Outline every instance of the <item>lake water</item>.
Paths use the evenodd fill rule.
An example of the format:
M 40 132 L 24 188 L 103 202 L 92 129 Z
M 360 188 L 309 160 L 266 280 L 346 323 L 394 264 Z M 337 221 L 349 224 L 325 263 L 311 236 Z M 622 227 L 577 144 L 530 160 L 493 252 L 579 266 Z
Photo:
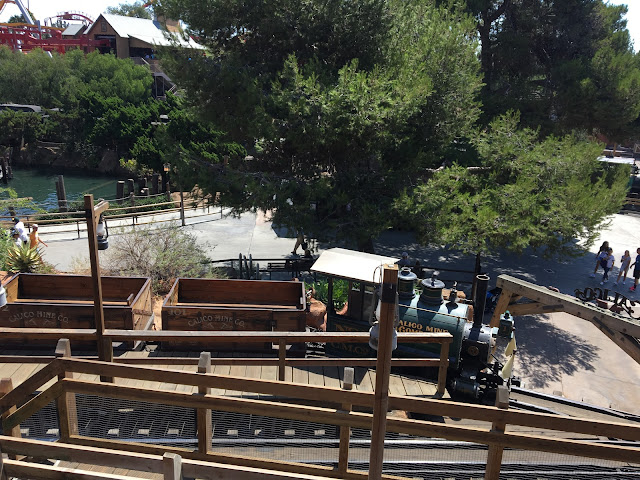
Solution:
M 109 200 L 116 198 L 116 184 L 118 180 L 125 180 L 111 176 L 68 174 L 64 174 L 60 171 L 37 169 L 13 169 L 13 179 L 9 181 L 9 186 L 15 190 L 20 198 L 25 197 L 32 197 L 34 203 L 46 210 L 57 210 L 58 206 L 56 191 L 56 182 L 58 175 L 63 174 L 66 193 L 68 202 L 81 200 L 84 194 L 93 194 L 95 199 L 102 198 Z

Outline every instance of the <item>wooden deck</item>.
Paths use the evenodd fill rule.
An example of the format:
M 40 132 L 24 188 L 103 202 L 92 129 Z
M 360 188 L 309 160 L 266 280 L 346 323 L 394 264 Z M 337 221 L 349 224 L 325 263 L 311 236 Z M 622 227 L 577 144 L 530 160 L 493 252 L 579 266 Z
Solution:
M 285 381 L 291 383 L 338 388 L 343 388 L 344 368 L 335 366 L 292 367 L 285 366 Z M 389 385 L 389 393 L 393 395 L 436 397 L 437 382 L 416 377 L 392 373 Z M 278 365 L 212 365 L 212 374 L 267 380 L 278 380 Z M 162 352 L 163 356 L 153 357 L 153 352 L 143 351 L 128 351 L 116 358 L 154 358 L 154 363 L 145 363 L 146 367 L 193 372 L 197 372 L 197 365 L 173 365 L 170 359 L 176 357 L 191 357 L 197 360 L 199 353 L 175 352 Z M 0 363 L 0 378 L 11 378 L 14 388 L 45 366 L 49 362 L 43 361 L 39 363 Z M 115 378 L 115 383 L 119 385 L 136 386 L 162 390 L 192 393 L 197 392 L 197 387 L 158 382 L 143 382 L 135 380 Z M 375 383 L 375 369 L 356 367 L 353 389 L 360 391 L 373 392 Z M 36 358 L 45 354 L 42 350 L 0 350 L 0 355 L 12 355 Z M 211 394 L 240 397 L 255 396 L 255 394 L 230 390 L 214 390 Z M 94 381 L 99 380 L 97 376 L 82 374 L 77 379 Z M 242 354 L 242 357 L 263 357 L 262 354 Z M 212 357 L 216 357 L 215 352 Z

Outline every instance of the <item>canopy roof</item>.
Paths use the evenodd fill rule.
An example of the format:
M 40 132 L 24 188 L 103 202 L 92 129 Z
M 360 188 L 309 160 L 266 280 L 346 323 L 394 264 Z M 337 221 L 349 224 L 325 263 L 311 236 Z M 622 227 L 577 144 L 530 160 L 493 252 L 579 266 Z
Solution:
M 311 268 L 311 271 L 331 276 L 338 277 L 350 280 L 377 284 L 382 281 L 382 270 L 381 266 L 385 264 L 394 264 L 398 262 L 400 258 L 387 257 L 339 248 L 333 248 L 323 252 Z

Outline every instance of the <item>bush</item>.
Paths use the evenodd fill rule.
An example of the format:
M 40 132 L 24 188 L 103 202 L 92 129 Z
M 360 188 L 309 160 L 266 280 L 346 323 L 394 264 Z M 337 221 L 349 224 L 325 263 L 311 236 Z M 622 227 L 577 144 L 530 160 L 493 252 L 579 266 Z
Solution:
M 42 253 L 40 248 L 36 247 L 31 248 L 28 243 L 19 247 L 14 245 L 9 248 L 6 254 L 6 266 L 8 271 L 14 273 L 34 273 L 39 271 L 40 267 L 44 265 L 41 257 Z
M 162 295 L 168 292 L 177 277 L 201 278 L 208 277 L 220 277 L 221 273 L 211 271 L 208 258 L 202 248 L 196 244 L 196 238 L 174 224 L 160 229 L 144 228 L 136 228 L 135 231 L 120 235 L 112 241 L 105 260 L 105 271 L 112 275 L 139 276 L 150 277 L 152 281 L 152 289 L 155 294 Z

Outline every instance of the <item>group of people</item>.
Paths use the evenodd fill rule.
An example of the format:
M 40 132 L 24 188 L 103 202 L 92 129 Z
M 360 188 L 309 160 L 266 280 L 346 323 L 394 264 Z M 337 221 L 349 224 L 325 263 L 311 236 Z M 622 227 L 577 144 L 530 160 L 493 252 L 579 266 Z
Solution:
M 640 247 L 636 251 L 637 255 L 634 262 L 631 263 L 632 258 L 628 249 L 625 251 L 620 260 L 619 272 L 615 282 L 612 284 L 615 286 L 626 283 L 627 275 L 630 268 L 634 266 L 633 273 L 634 282 L 630 289 L 632 292 L 636 290 L 640 277 Z M 609 274 L 615 263 L 615 259 L 612 248 L 609 245 L 609 241 L 604 241 L 600 248 L 596 258 L 596 264 L 593 273 L 589 276 L 595 277 L 599 268 L 603 268 L 603 276 L 600 285 L 604 285 L 609 279 Z
M 41 244 L 48 246 L 40 237 L 38 233 L 38 224 L 31 224 L 31 231 L 28 235 L 24 223 L 17 217 L 13 218 L 14 225 L 11 230 L 11 234 L 15 247 L 20 248 L 27 244 L 30 248 L 34 248 Z

